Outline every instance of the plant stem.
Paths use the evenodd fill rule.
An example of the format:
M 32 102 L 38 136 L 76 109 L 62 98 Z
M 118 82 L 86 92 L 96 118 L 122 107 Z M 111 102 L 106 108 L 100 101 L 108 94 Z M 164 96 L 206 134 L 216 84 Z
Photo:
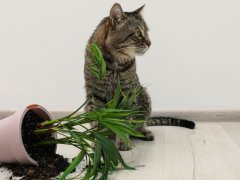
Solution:
M 49 132 L 57 132 L 61 130 L 61 129 L 54 127 L 50 127 L 52 128 L 42 129 L 38 129 L 33 132 L 36 134 L 41 134 Z
M 65 116 L 65 117 L 53 120 L 43 122 L 38 126 L 43 127 L 49 125 L 50 125 L 61 122 L 61 121 L 65 121 L 66 119 L 70 120 L 72 115 L 76 114 L 88 101 L 88 98 L 79 108 L 72 113 L 67 116 Z

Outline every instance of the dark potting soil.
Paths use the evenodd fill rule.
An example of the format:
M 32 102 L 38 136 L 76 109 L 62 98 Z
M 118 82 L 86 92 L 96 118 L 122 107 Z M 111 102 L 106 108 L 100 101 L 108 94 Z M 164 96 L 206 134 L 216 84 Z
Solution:
M 25 148 L 28 153 L 32 158 L 38 162 L 38 166 L 31 165 L 9 164 L 0 164 L 0 167 L 5 167 L 13 172 L 13 177 L 17 176 L 18 177 L 22 177 L 22 180 L 31 180 L 35 179 L 40 180 L 46 180 L 57 176 L 68 167 L 69 163 L 68 164 L 67 159 L 60 155 L 55 154 L 55 150 L 56 146 L 54 145 L 34 146 L 32 145 L 47 139 L 51 139 L 53 135 L 49 134 L 39 135 L 35 135 L 33 131 L 37 127 L 38 123 L 43 121 L 36 113 L 32 111 L 28 111 L 25 116 L 23 120 L 22 131 L 22 137 Z

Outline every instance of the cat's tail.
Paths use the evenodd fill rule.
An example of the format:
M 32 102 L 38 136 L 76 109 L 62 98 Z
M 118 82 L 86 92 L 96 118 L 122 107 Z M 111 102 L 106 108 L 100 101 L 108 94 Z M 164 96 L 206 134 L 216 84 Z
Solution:
M 151 117 L 150 120 L 149 120 L 146 122 L 147 126 L 178 126 L 187 128 L 192 129 L 196 128 L 195 127 L 195 123 L 192 121 L 187 120 L 183 119 L 180 119 L 168 117 Z

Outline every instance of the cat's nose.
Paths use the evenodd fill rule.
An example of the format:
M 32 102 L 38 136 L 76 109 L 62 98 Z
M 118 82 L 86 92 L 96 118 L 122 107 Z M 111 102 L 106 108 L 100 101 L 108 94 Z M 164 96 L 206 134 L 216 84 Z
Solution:
M 151 44 L 151 43 L 150 39 L 147 37 L 146 36 L 145 41 L 146 44 L 149 48 Z

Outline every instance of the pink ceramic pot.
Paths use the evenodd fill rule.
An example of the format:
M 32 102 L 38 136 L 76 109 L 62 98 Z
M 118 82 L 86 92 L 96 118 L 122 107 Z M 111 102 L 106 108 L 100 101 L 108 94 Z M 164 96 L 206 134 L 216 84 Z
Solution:
M 52 118 L 48 111 L 46 109 L 39 105 L 35 104 L 33 104 L 24 109 L 19 110 L 17 111 L 12 115 L 4 119 L 0 120 L 0 162 L 5 163 L 13 163 L 30 164 L 37 165 L 37 162 L 29 156 L 25 149 L 24 144 L 23 146 L 22 133 L 22 122 L 26 113 L 30 110 L 34 111 L 40 117 L 45 120 L 51 120 Z M 56 134 L 54 132 L 52 136 L 56 138 Z

